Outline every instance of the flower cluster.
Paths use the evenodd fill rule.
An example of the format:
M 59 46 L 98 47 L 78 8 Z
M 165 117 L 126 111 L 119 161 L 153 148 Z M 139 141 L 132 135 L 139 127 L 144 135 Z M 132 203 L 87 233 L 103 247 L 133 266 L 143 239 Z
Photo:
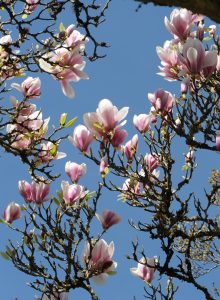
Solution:
M 60 81 L 62 90 L 65 95 L 70 98 L 74 98 L 75 94 L 73 89 L 70 84 L 71 81 L 77 82 L 81 79 L 88 79 L 87 74 L 83 70 L 86 64 L 83 58 L 83 54 L 85 47 L 85 45 L 88 40 L 85 36 L 79 33 L 76 29 L 74 25 L 70 25 L 65 29 L 61 31 L 59 36 L 63 43 L 57 45 L 57 49 L 53 52 L 50 52 L 44 55 L 39 61 L 39 65 L 41 69 L 51 74 L 55 80 Z

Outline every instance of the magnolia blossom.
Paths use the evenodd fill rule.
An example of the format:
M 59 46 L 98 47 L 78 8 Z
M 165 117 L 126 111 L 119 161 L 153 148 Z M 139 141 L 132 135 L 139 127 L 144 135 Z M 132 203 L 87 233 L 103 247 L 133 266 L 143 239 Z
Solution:
M 20 85 L 16 83 L 11 84 L 11 86 L 19 91 L 23 94 L 25 98 L 36 98 L 40 96 L 41 94 L 41 82 L 39 78 L 28 77 L 27 79 L 23 81 L 21 85 Z
M 108 158 L 106 154 L 104 157 L 103 156 L 100 162 L 99 171 L 101 175 L 101 176 L 105 177 L 105 176 L 108 172 Z
M 107 280 L 108 276 L 114 273 L 117 266 L 116 262 L 112 260 L 112 257 L 114 253 L 114 243 L 113 241 L 108 245 L 105 240 L 101 239 L 94 245 L 92 245 L 88 242 L 86 242 L 85 247 L 83 253 L 83 259 L 89 272 L 90 272 L 91 276 L 95 282 L 101 284 L 105 282 Z
M 71 185 L 66 181 L 62 181 L 61 183 L 61 187 L 63 194 L 63 199 L 66 204 L 71 205 L 75 203 L 81 198 L 85 195 L 84 188 L 83 186 L 76 184 L 71 184 Z
M 106 210 L 101 214 L 102 215 L 96 214 L 96 216 L 100 222 L 103 228 L 107 230 L 108 229 L 112 226 L 119 223 L 121 219 L 114 211 Z
M 216 138 L 216 150 L 219 151 L 220 151 L 220 131 L 217 131 Z
M 21 181 L 19 181 L 18 185 L 19 191 L 21 195 L 27 203 L 33 202 L 37 204 L 41 204 L 46 201 L 50 199 L 50 198 L 48 195 L 50 191 L 50 184 L 47 184 L 43 182 L 38 182 L 38 183 L 33 181 L 30 185 L 27 181 L 23 180 Z
M 120 110 L 115 106 L 113 105 L 111 101 L 107 99 L 102 99 L 99 103 L 97 110 L 94 112 L 84 114 L 84 122 L 89 129 L 98 137 L 100 136 L 105 137 L 112 139 L 116 130 L 122 126 L 127 122 L 125 121 L 121 123 L 120 123 L 126 116 L 128 113 L 129 108 L 128 107 L 124 107 Z
M 158 68 L 162 71 L 158 73 L 158 74 L 165 77 L 166 79 L 170 81 L 175 80 L 179 78 L 179 73 L 182 68 L 181 62 L 177 51 L 177 46 L 170 41 L 166 41 L 164 44 L 163 48 L 158 46 L 156 48 L 157 55 L 158 55 L 161 61 L 162 66 Z
M 186 38 L 190 36 L 191 30 L 194 24 L 195 23 L 201 21 L 203 18 L 203 16 L 195 14 L 194 14 L 190 11 L 184 8 L 180 8 L 182 9 L 175 9 L 171 12 L 170 19 L 169 21 L 167 17 L 166 16 L 164 21 L 166 26 L 167 30 L 177 38 L 181 40 L 185 40 Z
M 116 129 L 113 136 L 111 140 L 111 143 L 113 147 L 119 150 L 121 149 L 121 144 L 123 143 L 127 136 L 127 131 L 125 129 L 117 128 Z
M 16 220 L 20 218 L 21 216 L 21 208 L 19 204 L 12 202 L 6 207 L 6 208 L 4 212 L 4 220 L 9 223 L 11 223 Z
M 136 276 L 148 283 L 152 283 L 151 282 L 155 277 L 154 272 L 155 274 L 155 261 L 158 260 L 154 257 L 150 258 L 145 258 L 143 256 L 138 264 L 137 268 L 130 268 L 131 273 Z
M 156 154 L 154 153 L 152 154 L 146 154 L 144 158 L 144 162 L 147 168 L 150 172 L 152 172 L 159 166 L 159 162 Z
M 122 150 L 123 152 L 126 156 L 129 162 L 130 161 L 133 159 L 133 158 L 136 152 L 138 143 L 138 136 L 137 134 L 133 136 L 131 140 L 130 140 L 123 146 Z
M 180 53 L 179 58 L 185 69 L 188 73 L 193 75 L 198 74 L 202 71 L 203 71 L 204 75 L 207 76 L 212 74 L 216 67 L 217 61 L 217 51 L 215 50 L 205 51 L 205 50 L 201 41 L 197 39 L 188 38 L 186 42 L 180 48 Z
M 44 294 L 42 300 L 68 300 L 68 293 L 66 292 L 63 292 L 59 293 L 54 293 L 54 295 L 50 295 L 50 298 L 48 298 L 48 296 Z M 38 300 L 37 298 L 36 300 Z
M 33 12 L 37 7 L 40 1 L 41 0 L 25 0 L 25 8 L 24 10 L 26 14 L 29 14 Z
M 83 59 L 80 46 L 77 46 L 71 51 L 65 48 L 61 48 L 57 49 L 54 53 L 51 52 L 41 59 L 39 60 L 39 64 L 40 68 L 49 73 L 53 75 L 54 79 L 59 80 L 61 84 L 62 92 L 63 90 L 64 95 L 70 98 L 74 98 L 75 94 L 73 88 L 68 84 L 72 81 L 77 82 L 81 79 L 88 79 L 87 74 L 83 72 L 84 66 L 85 68 L 86 63 Z
M 83 51 L 85 47 L 85 44 L 90 40 L 84 35 L 83 35 L 77 30 L 75 25 L 72 24 L 68 26 L 65 31 L 66 35 L 66 38 L 65 43 L 67 47 L 73 48 L 78 47 L 80 46 L 80 50 Z
M 69 136 L 69 139 L 72 144 L 82 152 L 86 152 L 88 154 L 89 151 L 88 150 L 89 146 L 91 143 L 93 139 L 93 136 L 91 132 L 83 125 L 80 125 L 76 126 L 73 133 L 73 137 Z
M 150 124 L 152 119 L 152 115 L 150 114 L 151 115 L 144 114 L 140 114 L 138 115 L 134 115 L 133 119 L 133 123 L 136 128 L 140 133 L 144 133 L 148 131 L 150 128 Z
M 180 86 L 181 92 L 182 94 L 186 94 L 187 93 L 189 88 L 190 88 L 190 79 L 188 78 L 184 78 L 184 79 L 181 83 L 181 88 Z
M 58 146 L 57 144 L 53 144 L 52 142 L 48 142 L 47 144 L 42 144 L 41 146 L 41 150 L 38 155 L 41 161 L 46 163 L 52 160 L 55 160 L 60 159 L 66 157 L 66 153 L 62 152 L 58 152 L 57 150 Z
M 173 95 L 169 92 L 162 89 L 158 89 L 154 94 L 150 93 L 148 93 L 148 98 L 154 107 L 156 111 L 160 111 L 166 113 L 171 111 L 173 106 L 175 102 L 175 99 Z
M 66 161 L 65 170 L 66 174 L 69 176 L 72 182 L 77 183 L 80 178 L 81 177 L 85 175 L 87 168 L 85 163 L 83 163 L 80 165 L 74 162 L 68 161 L 67 163 Z

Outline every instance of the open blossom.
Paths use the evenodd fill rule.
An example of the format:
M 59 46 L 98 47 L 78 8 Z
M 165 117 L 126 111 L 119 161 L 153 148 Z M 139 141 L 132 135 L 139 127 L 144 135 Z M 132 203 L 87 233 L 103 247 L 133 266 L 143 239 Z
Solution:
M 126 156 L 129 162 L 130 161 L 133 159 L 133 158 L 137 150 L 138 140 L 138 136 L 137 134 L 133 136 L 131 140 L 130 140 L 123 146 L 122 150 L 123 152 Z
M 91 273 L 91 276 L 95 282 L 101 284 L 105 282 L 107 280 L 108 276 L 112 274 L 115 270 L 117 266 L 116 262 L 112 260 L 112 257 L 114 253 L 114 243 L 113 241 L 108 245 L 105 240 L 101 239 L 92 247 L 91 246 L 89 242 L 86 242 L 85 247 L 83 253 L 83 259 L 88 269 Z
M 69 176 L 72 182 L 77 183 L 80 178 L 81 177 L 85 175 L 87 168 L 85 163 L 80 164 L 80 165 L 74 162 L 68 161 L 67 163 L 66 161 L 65 170 L 66 174 Z
M 169 112 L 171 111 L 173 106 L 175 102 L 175 98 L 174 97 L 171 93 L 162 89 L 158 89 L 154 94 L 150 93 L 148 93 L 148 98 L 152 104 L 154 108 L 155 108 L 157 112 L 158 110 L 164 112 L 164 113 Z
M 216 150 L 219 151 L 220 151 L 220 131 L 217 131 L 216 138 Z
M 167 80 L 171 81 L 175 80 L 179 78 L 179 73 L 182 68 L 181 62 L 177 51 L 177 46 L 173 45 L 171 41 L 166 41 L 163 46 L 163 48 L 158 46 L 156 48 L 157 55 L 158 55 L 161 61 L 161 66 L 159 68 L 161 72 L 158 73 L 159 75 L 164 76 Z
M 83 186 L 76 184 L 71 184 L 71 185 L 66 181 L 62 181 L 61 186 L 61 187 L 63 194 L 63 199 L 65 203 L 71 205 L 75 203 L 82 197 L 85 195 L 84 188 Z
M 170 33 L 174 35 L 174 37 L 181 39 L 179 40 L 184 40 L 188 37 L 190 36 L 191 30 L 194 24 L 195 23 L 201 21 L 203 18 L 203 16 L 195 14 L 194 14 L 190 11 L 184 8 L 180 8 L 182 9 L 175 9 L 171 12 L 170 19 L 169 21 L 167 17 L 166 16 L 164 21 L 167 29 Z
M 140 115 L 134 115 L 133 119 L 133 123 L 136 128 L 140 133 L 144 133 L 148 131 L 150 128 L 150 124 L 152 119 L 152 115 L 142 114 L 138 114 Z
M 121 219 L 114 211 L 106 210 L 101 214 L 102 215 L 96 214 L 96 218 L 97 217 L 101 224 L 104 229 L 108 229 L 112 226 L 119 223 Z
M 48 195 L 50 191 L 50 184 L 47 184 L 42 182 L 38 182 L 38 183 L 33 181 L 30 185 L 27 181 L 23 180 L 21 182 L 20 180 L 18 184 L 19 190 L 19 192 L 24 199 L 27 203 L 33 202 L 37 204 L 41 204 L 46 201 L 50 199 L 50 198 Z
M 41 82 L 39 78 L 28 77 L 27 79 L 23 81 L 21 85 L 20 85 L 16 83 L 11 84 L 11 86 L 19 91 L 23 94 L 25 98 L 36 98 L 40 96 L 41 94 Z
M 102 99 L 99 103 L 97 110 L 94 112 L 84 114 L 84 122 L 89 129 L 97 136 L 107 137 L 111 139 L 118 128 L 124 125 L 126 121 L 120 123 L 126 116 L 128 112 L 129 107 L 124 107 L 121 109 L 119 111 L 117 107 L 113 105 L 111 101 L 107 99 Z
M 54 293 L 54 295 L 50 295 L 50 297 L 49 299 L 47 295 L 43 295 L 43 296 L 42 300 L 68 300 L 68 293 L 66 292 L 63 292 L 59 293 Z M 37 298 L 36 300 L 38 300 Z
M 137 268 L 130 268 L 131 273 L 136 276 L 140 278 L 146 282 L 148 283 L 152 283 L 151 282 L 155 277 L 154 272 L 155 274 L 155 262 L 156 258 L 155 257 L 149 258 L 145 258 L 143 256 L 138 264 Z
M 29 14 L 33 12 L 37 7 L 40 1 L 41 0 L 25 0 L 25 7 L 24 12 L 27 14 Z
M 75 94 L 73 89 L 70 84 L 71 81 L 77 82 L 81 79 L 88 79 L 87 74 L 83 72 L 84 66 L 85 68 L 86 63 L 83 59 L 82 53 L 80 51 L 80 46 L 77 46 L 71 51 L 65 48 L 61 48 L 57 49 L 54 53 L 50 52 L 43 58 L 39 60 L 39 66 L 45 71 L 53 75 L 54 79 L 59 80 L 61 84 L 62 92 L 63 90 L 64 95 L 70 98 L 74 98 Z
M 80 46 L 80 50 L 82 51 L 83 49 L 84 51 L 85 45 L 89 40 L 88 37 L 86 37 L 77 30 L 75 25 L 72 24 L 68 26 L 65 31 L 67 37 L 66 38 L 65 43 L 67 47 L 75 48 L 76 47 Z
M 49 142 L 46 144 L 42 144 L 41 146 L 41 150 L 38 155 L 40 160 L 41 161 L 46 163 L 47 162 L 52 161 L 50 160 L 55 160 L 60 159 L 66 157 L 66 153 L 57 151 L 58 145 L 51 143 L 53 142 Z
M 88 153 L 88 149 L 93 139 L 93 136 L 91 132 L 83 125 L 79 125 L 77 126 L 76 126 L 73 133 L 73 137 L 69 136 L 69 139 L 72 144 L 82 152 L 84 152 Z
M 193 75 L 198 74 L 202 71 L 203 71 L 204 75 L 207 76 L 212 74 L 216 67 L 217 61 L 217 51 L 215 50 L 205 51 L 204 47 L 201 41 L 197 39 L 188 38 L 186 42 L 180 48 L 180 53 L 179 58 L 186 71 L 188 73 Z
M 4 212 L 4 220 L 9 223 L 11 223 L 16 220 L 20 218 L 21 216 L 21 208 L 19 204 L 12 202 L 6 207 L 6 208 Z

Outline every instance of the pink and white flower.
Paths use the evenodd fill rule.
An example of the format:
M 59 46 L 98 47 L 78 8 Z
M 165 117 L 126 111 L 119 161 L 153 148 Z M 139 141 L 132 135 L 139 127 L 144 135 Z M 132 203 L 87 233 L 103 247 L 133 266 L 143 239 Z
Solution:
M 12 202 L 6 207 L 6 208 L 4 212 L 4 220 L 9 223 L 11 223 L 16 220 L 20 218 L 21 216 L 21 208 L 19 204 Z
M 23 81 L 21 85 L 20 85 L 16 83 L 11 84 L 11 86 L 21 92 L 24 96 L 24 97 L 29 99 L 32 98 L 36 98 L 40 96 L 41 94 L 41 82 L 39 78 L 28 77 L 27 79 Z
M 150 124 L 152 119 L 152 115 L 150 113 L 149 115 L 145 114 L 140 114 L 138 115 L 134 115 L 133 119 L 133 123 L 135 127 L 140 133 L 144 133 L 148 131 L 150 128 Z
M 27 203 L 33 202 L 39 205 L 48 200 L 51 198 L 48 195 L 50 191 L 50 184 L 49 184 L 42 182 L 34 182 L 33 180 L 32 184 L 30 184 L 26 181 L 24 180 L 22 180 L 18 182 L 19 192 L 24 199 Z
M 155 93 L 148 93 L 148 98 L 155 109 L 156 111 L 160 111 L 164 113 L 170 112 L 175 102 L 175 99 L 173 95 L 169 92 L 162 89 L 158 89 Z
M 83 125 L 80 125 L 76 126 L 73 133 L 73 137 L 69 136 L 69 139 L 72 144 L 82 152 L 84 152 L 88 154 L 89 150 L 89 146 L 93 140 L 93 136 L 91 132 Z
M 87 168 L 85 163 L 83 163 L 80 165 L 74 162 L 68 161 L 65 166 L 65 171 L 66 173 L 70 178 L 72 182 L 77 183 L 80 178 L 85 175 Z
M 146 258 L 142 257 L 138 264 L 137 268 L 130 268 L 131 273 L 136 276 L 148 283 L 152 283 L 151 282 L 155 277 L 154 272 L 155 274 L 155 261 L 158 260 L 154 257 L 150 258 Z
M 84 188 L 83 186 L 76 184 L 71 184 L 71 185 L 66 181 L 62 181 L 61 186 L 61 187 L 63 194 L 63 199 L 65 203 L 69 205 L 74 205 L 72 204 L 79 202 L 77 201 L 85 195 Z
M 102 284 L 107 280 L 108 276 L 114 274 L 117 264 L 116 262 L 112 260 L 112 257 L 114 253 L 114 243 L 113 241 L 108 245 L 105 240 L 102 239 L 93 245 L 87 241 L 83 252 L 83 259 L 89 272 L 90 272 L 92 279 L 97 283 Z
M 96 216 L 100 222 L 103 228 L 107 230 L 108 229 L 112 226 L 119 223 L 121 219 L 114 211 L 106 210 L 101 214 L 102 215 L 96 214 Z

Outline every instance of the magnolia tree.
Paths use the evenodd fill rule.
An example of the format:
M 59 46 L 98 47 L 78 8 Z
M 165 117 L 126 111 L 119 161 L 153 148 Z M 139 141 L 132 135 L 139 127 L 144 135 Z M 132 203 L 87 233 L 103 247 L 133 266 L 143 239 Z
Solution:
M 114 241 L 106 242 L 105 235 L 112 226 L 118 224 L 121 218 L 116 212 L 107 209 L 100 213 L 98 206 L 103 190 L 117 193 L 123 204 L 131 207 L 136 215 L 140 210 L 146 215 L 145 222 L 128 221 L 132 228 L 150 239 L 158 241 L 158 251 L 154 257 L 148 257 L 147 249 L 142 248 L 137 241 L 133 242 L 126 258 L 134 261 L 130 272 L 145 283 L 145 297 L 149 299 L 175 299 L 178 286 L 183 282 L 199 290 L 199 298 L 213 300 L 220 296 L 218 286 L 201 283 L 200 277 L 205 276 L 220 265 L 220 252 L 218 246 L 218 239 L 220 235 L 218 210 L 220 190 L 220 174 L 218 170 L 212 170 L 209 190 L 205 190 L 202 200 L 193 192 L 186 192 L 196 169 L 196 153 L 202 149 L 208 151 L 220 151 L 220 127 L 219 86 L 220 73 L 219 38 L 214 25 L 207 27 L 204 22 L 204 16 L 195 14 L 185 9 L 174 9 L 169 17 L 165 17 L 165 25 L 170 34 L 171 39 L 155 49 L 161 61 L 160 73 L 167 81 L 179 81 L 179 95 L 175 96 L 169 91 L 159 89 L 147 94 L 151 108 L 148 114 L 141 112 L 133 117 L 133 124 L 137 132 L 132 138 L 126 130 L 126 118 L 129 107 L 118 108 L 108 99 L 102 99 L 92 113 L 85 111 L 83 117 L 84 123 L 75 125 L 76 118 L 69 120 L 66 113 L 61 113 L 58 127 L 50 128 L 50 118 L 43 118 L 43 112 L 35 106 L 41 94 L 41 80 L 34 73 L 45 72 L 60 85 L 64 95 L 70 98 L 76 96 L 71 82 L 77 82 L 81 79 L 89 79 L 85 69 L 85 60 L 91 61 L 103 57 L 99 53 L 100 48 L 106 47 L 106 42 L 98 42 L 91 32 L 91 28 L 99 26 L 104 20 L 110 1 L 101 6 L 94 1 L 90 5 L 79 1 L 54 1 L 28 0 L 23 1 L 1 1 L 2 16 L 1 21 L 0 55 L 1 93 L 10 94 L 11 89 L 17 89 L 19 101 L 13 96 L 9 107 L 1 105 L 1 127 L 0 144 L 4 150 L 18 157 L 25 164 L 30 175 L 30 181 L 20 180 L 17 185 L 24 203 L 9 203 L 5 209 L 2 223 L 18 234 L 15 241 L 10 240 L 2 256 L 12 262 L 15 268 L 31 276 L 30 285 L 40 296 L 36 299 L 67 300 L 69 292 L 75 289 L 84 289 L 93 300 L 99 299 L 92 283 L 105 283 L 109 276 L 116 274 L 117 263 L 114 259 Z M 86 177 L 87 165 L 69 161 L 65 165 L 65 171 L 70 180 L 61 182 L 61 188 L 56 180 L 59 175 L 54 174 L 52 166 L 55 160 L 64 158 L 67 154 L 59 151 L 60 144 L 66 138 L 88 160 L 94 163 L 94 172 L 101 173 L 97 190 L 92 192 L 80 183 L 81 177 Z M 188 146 L 181 180 L 174 180 L 175 154 L 172 144 L 179 138 Z M 67 27 L 56 22 L 59 15 L 70 4 L 76 17 L 77 25 L 71 24 Z M 94 235 L 90 227 L 98 219 L 100 223 L 99 231 Z M 138 148 L 141 139 L 148 153 L 139 153 Z M 57 185 L 57 195 L 50 195 L 50 184 Z M 16 78 L 24 75 L 23 83 L 17 84 Z M 124 182 L 120 187 L 115 179 L 120 177 Z M 37 21 L 39 25 L 37 32 L 32 29 Z M 69 128 L 75 126 L 72 134 Z M 25 76 L 26 71 L 32 76 Z

